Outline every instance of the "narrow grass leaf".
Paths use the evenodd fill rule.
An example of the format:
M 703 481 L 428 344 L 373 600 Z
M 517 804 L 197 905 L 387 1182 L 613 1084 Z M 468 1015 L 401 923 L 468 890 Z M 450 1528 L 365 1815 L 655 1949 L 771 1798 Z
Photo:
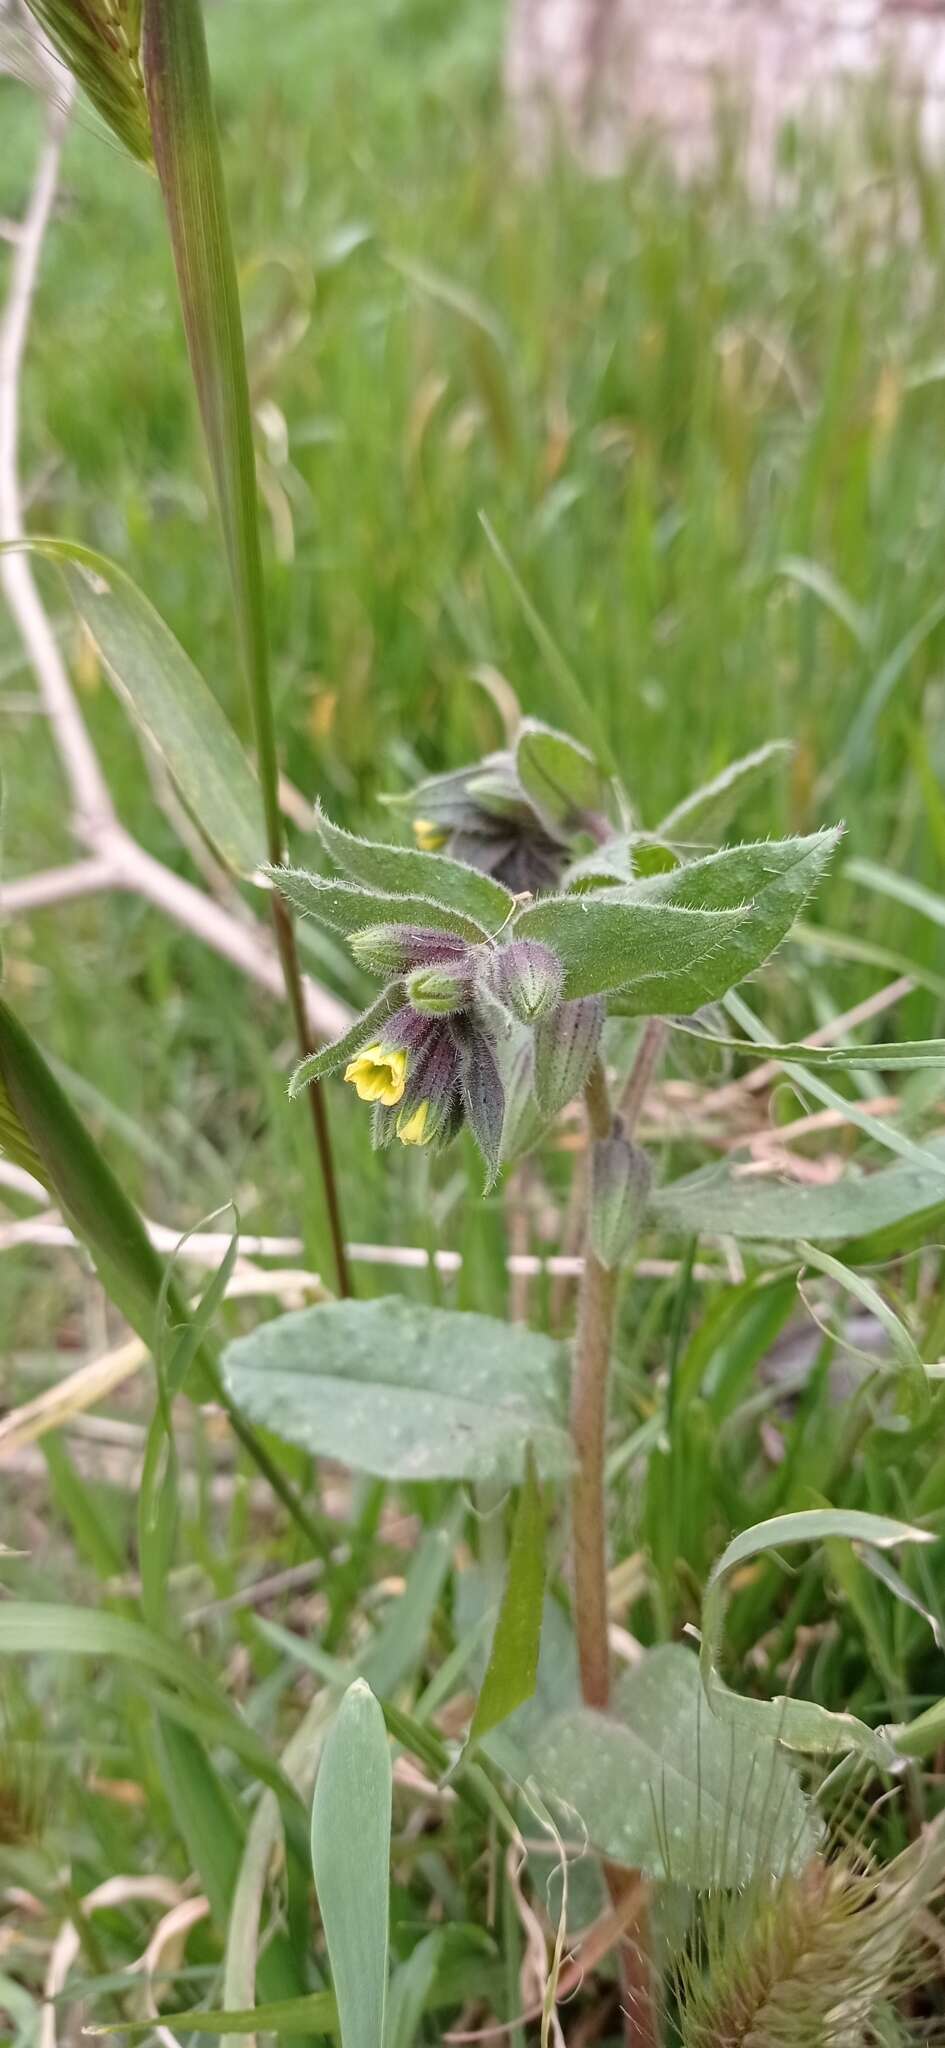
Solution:
M 322 2031 L 337 2032 L 337 2010 L 334 1995 L 329 1992 L 318 1992 L 233 2011 L 192 2008 L 172 2013 L 162 2012 L 161 2025 L 168 2028 L 185 2028 L 196 2034 L 217 2034 L 223 2036 L 250 2032 L 270 2033 L 282 2038 L 296 2038 Z M 122 2021 L 84 2028 L 87 2034 L 94 2037 L 114 2035 L 142 2036 L 155 2033 L 155 2020 L 151 2018 L 143 2021 Z
M 799 1065 L 817 1070 L 851 1071 L 877 1069 L 884 1071 L 945 1068 L 945 1038 L 860 1045 L 819 1047 L 798 1043 L 769 1043 L 724 1036 L 682 1019 L 672 1019 L 672 1027 L 720 1049 L 764 1060 L 791 1060 Z
M 266 615 L 257 507 L 255 459 L 240 305 L 200 0 L 149 0 L 144 13 L 142 60 L 156 164 L 167 213 L 192 373 L 218 499 L 236 607 L 236 621 L 251 700 L 270 858 L 278 858 L 282 845 L 277 752 L 269 684 Z
M 786 1747 L 808 1755 L 859 1752 L 885 1769 L 894 1766 L 899 1752 L 898 1730 L 872 1729 L 848 1712 L 832 1712 L 815 1702 L 778 1698 L 768 1702 L 735 1693 L 723 1682 L 719 1667 L 732 1572 L 750 1561 L 799 1543 L 821 1543 L 840 1538 L 869 1545 L 880 1551 L 903 1544 L 926 1544 L 936 1540 L 929 1532 L 898 1520 L 852 1510 L 817 1509 L 781 1515 L 759 1523 L 738 1534 L 712 1568 L 703 1600 L 701 1666 L 704 1685 L 713 1712 L 734 1727 L 739 1740 L 760 1729 L 772 1734 Z
M 531 1446 L 526 1451 L 525 1474 L 517 1505 L 507 1565 L 506 1578 L 488 1663 L 467 1740 L 471 1747 L 534 1694 L 537 1679 L 545 1582 L 545 1510 Z
M 312 1816 L 312 1863 L 336 1999 L 342 2048 L 383 2048 L 389 1964 L 389 1925 L 392 1770 L 390 1747 L 383 1712 L 366 1682 L 357 1679 L 347 1692 L 327 1736 L 317 1777 Z
M 805 1261 L 833 1280 L 859 1303 L 880 1325 L 889 1339 L 894 1353 L 906 1376 L 912 1404 L 918 1413 L 929 1408 L 929 1388 L 925 1367 L 917 1347 L 905 1325 L 870 1280 L 810 1243 L 801 1240 L 797 1248 Z
M 529 594 L 510 556 L 487 515 L 481 511 L 479 518 L 488 543 L 506 578 L 525 621 L 545 662 L 549 677 L 554 687 L 565 723 L 584 739 L 594 757 L 611 774 L 616 773 L 616 762 L 605 732 L 588 702 L 582 687 Z
M 945 896 L 931 890 L 910 877 L 901 875 L 889 868 L 866 859 L 854 858 L 845 863 L 843 871 L 846 877 L 917 912 L 939 926 L 945 927 Z
M 69 540 L 33 539 L 17 544 L 58 565 L 72 600 L 100 654 L 104 669 L 133 720 L 156 748 L 188 810 L 225 864 L 242 877 L 253 877 L 265 858 L 260 788 L 240 741 L 202 676 L 149 601 L 116 563 Z

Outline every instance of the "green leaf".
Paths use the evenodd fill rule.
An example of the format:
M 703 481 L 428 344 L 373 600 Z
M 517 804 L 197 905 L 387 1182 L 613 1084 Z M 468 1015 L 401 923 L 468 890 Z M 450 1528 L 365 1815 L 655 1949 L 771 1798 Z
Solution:
M 159 1722 L 156 1747 L 161 1776 L 177 1829 L 186 1848 L 189 1867 L 198 1873 L 199 1881 L 208 1898 L 215 1923 L 220 1930 L 225 1928 L 245 1839 L 245 1825 L 235 1805 L 197 1738 L 189 1731 L 164 1718 Z
M 749 1527 L 735 1538 L 715 1564 L 708 1580 L 703 1603 L 701 1666 L 706 1691 L 714 1713 L 733 1730 L 738 1743 L 759 1732 L 767 1732 L 787 1748 L 815 1756 L 854 1752 L 863 1754 L 884 1769 L 892 1767 L 898 1758 L 890 1729 L 871 1729 L 851 1714 L 829 1711 L 817 1703 L 780 1697 L 770 1702 L 733 1693 L 720 1677 L 719 1664 L 731 1573 L 746 1562 L 797 1543 L 820 1543 L 839 1538 L 865 1543 L 880 1551 L 902 1544 L 926 1544 L 936 1540 L 928 1532 L 897 1520 L 851 1510 L 818 1509 L 778 1516 Z
M 382 1710 L 366 1682 L 359 1678 L 347 1691 L 327 1736 L 318 1773 L 312 1815 L 312 1862 L 319 1905 L 326 1938 L 343 2048 L 383 2048 L 388 1976 L 392 1767 L 389 1741 Z
M 774 1731 L 754 1731 L 734 1744 L 729 1731 L 708 1710 L 696 1656 L 678 1644 L 653 1649 L 619 1681 L 608 1714 L 581 1707 L 552 1716 L 537 1736 L 528 1759 L 543 1794 L 578 1814 L 593 1847 L 613 1861 L 658 1878 L 700 1888 L 743 1884 L 754 1872 L 801 1867 L 816 1846 L 817 1828 L 791 1767 L 780 1754 Z
M 533 720 L 525 720 L 521 728 L 515 745 L 515 762 L 519 780 L 535 810 L 554 835 L 560 833 L 569 837 L 586 823 L 587 814 L 601 811 L 606 801 L 606 788 L 593 754 L 567 736 Z
M 544 1336 L 479 1315 L 431 1308 L 395 1296 L 374 1301 L 334 1303 L 276 1318 L 230 1344 L 224 1356 L 224 1378 L 234 1401 L 259 1423 L 310 1452 L 339 1459 L 355 1469 L 394 1479 L 483 1478 L 521 1479 L 527 1441 L 542 1475 L 560 1476 L 570 1468 L 570 1446 L 564 1422 L 560 1347 Z
M 485 513 L 480 511 L 479 518 L 488 543 L 506 578 L 544 662 L 561 708 L 561 714 L 570 728 L 581 733 L 594 756 L 609 773 L 616 773 L 616 764 L 604 729 L 588 702 L 582 687 L 529 594 L 508 552 Z
M 895 871 L 874 862 L 859 858 L 846 861 L 843 871 L 844 876 L 917 912 L 939 926 L 945 926 L 945 896 L 931 890 L 909 877 L 899 875 Z
M 673 1026 L 706 1044 L 764 1060 L 792 1061 L 799 1065 L 816 1070 L 935 1070 L 945 1068 L 945 1038 L 872 1044 L 819 1047 L 803 1043 L 772 1043 L 728 1037 L 681 1020 L 674 1020 Z
M 240 305 L 217 128 L 213 106 L 201 0 L 149 0 L 143 17 L 142 64 L 151 122 L 154 155 L 169 227 L 191 369 L 219 505 L 235 603 L 236 624 L 251 701 L 270 859 L 278 859 L 283 843 L 277 750 L 268 674 L 266 611 L 258 521 L 255 455 Z
M 348 883 L 334 881 L 288 865 L 266 869 L 276 887 L 300 911 L 346 936 L 377 925 L 397 924 L 450 932 L 477 944 L 489 938 L 486 928 L 466 914 L 443 906 L 426 897 L 369 892 Z
M 730 764 L 716 776 L 689 795 L 673 808 L 655 829 L 655 837 L 678 842 L 711 839 L 722 832 L 743 801 L 773 770 L 786 762 L 794 751 L 792 742 L 778 740 L 767 744 Z
M 415 2048 L 421 2036 L 420 2031 L 424 2010 L 431 1996 L 449 1933 L 454 1930 L 441 1927 L 422 1937 L 409 1957 L 395 1969 L 390 1985 L 384 2048 Z
M 164 1267 L 141 1221 L 34 1043 L 6 1005 L 0 999 L 0 1134 L 5 1144 L 11 1136 L 11 1155 L 36 1175 L 48 1189 L 92 1256 L 110 1296 L 147 1345 L 155 1341 Z
M 319 807 L 316 816 L 316 829 L 333 862 L 358 884 L 381 894 L 395 892 L 431 900 L 441 908 L 470 918 L 493 935 L 506 926 L 515 908 L 515 898 L 502 884 L 462 862 L 440 854 L 423 853 L 415 849 L 374 843 L 357 837 L 331 823 Z
M 873 1284 L 863 1276 L 808 1242 L 802 1240 L 797 1248 L 805 1261 L 833 1280 L 858 1302 L 885 1331 L 897 1360 L 905 1375 L 912 1402 L 918 1412 L 929 1407 L 929 1390 L 924 1363 L 915 1343 L 905 1325 Z
M 651 1216 L 688 1236 L 698 1231 L 750 1240 L 836 1242 L 865 1239 L 876 1232 L 889 1233 L 888 1249 L 905 1248 L 917 1235 L 925 1237 L 945 1220 L 945 1140 L 928 1140 L 929 1165 L 900 1164 L 864 1175 L 849 1171 L 839 1181 L 827 1186 L 807 1186 L 771 1178 L 743 1177 L 727 1165 L 711 1165 L 653 1192 L 649 1205 Z
M 730 973 L 737 936 L 748 913 L 744 910 L 667 909 L 629 896 L 627 890 L 610 889 L 584 895 L 546 898 L 521 912 L 514 927 L 514 936 L 540 939 L 555 949 L 565 969 L 565 998 L 619 990 L 616 1006 L 622 1014 L 682 1013 L 695 1010 L 725 991 L 742 971 L 736 960 Z
M 259 785 L 236 735 L 205 681 L 156 611 L 123 570 L 103 556 L 72 542 L 44 538 L 18 544 L 58 564 L 77 610 L 97 648 L 106 671 L 128 711 L 159 752 L 185 804 L 220 857 L 235 873 L 252 878 L 266 856 Z
M 622 899 L 702 911 L 731 911 L 743 905 L 744 915 L 724 956 L 716 964 L 717 997 L 757 968 L 781 943 L 822 874 L 840 839 L 840 829 L 833 828 L 800 838 L 731 847 L 637 883 L 619 892 Z
M 194 2008 L 161 2015 L 161 2025 L 168 2027 L 182 2027 L 199 2034 L 244 2034 L 248 2032 L 270 2033 L 285 2038 L 311 2035 L 317 2031 L 337 2031 L 337 2012 L 334 1994 L 320 1992 L 231 2011 Z M 155 2033 L 155 2020 L 151 2018 L 143 2021 L 121 2021 L 104 2025 L 87 2025 L 83 2031 L 94 2038 L 116 2034 L 141 2035 Z
M 374 1034 L 388 1019 L 404 1000 L 403 984 L 397 983 L 384 991 L 374 1004 L 361 1014 L 341 1037 L 300 1062 L 293 1073 L 289 1087 L 290 1097 L 297 1098 L 306 1086 L 331 1074 L 350 1059 L 366 1044 L 371 1042 Z
M 525 1476 L 517 1507 L 509 1553 L 505 1586 L 496 1625 L 488 1664 L 469 1733 L 469 1745 L 475 1744 L 533 1695 L 537 1679 L 545 1580 L 545 1514 L 531 1446 L 526 1451 Z

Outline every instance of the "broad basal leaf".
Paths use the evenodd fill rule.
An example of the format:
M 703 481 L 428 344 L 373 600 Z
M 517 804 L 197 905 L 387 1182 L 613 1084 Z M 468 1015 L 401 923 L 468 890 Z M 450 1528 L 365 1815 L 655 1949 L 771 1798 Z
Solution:
M 884 1232 L 886 1250 L 902 1249 L 939 1229 L 945 1221 L 945 1140 L 927 1140 L 926 1150 L 932 1155 L 928 1169 L 909 1163 L 866 1174 L 852 1170 L 829 1186 L 809 1186 L 772 1178 L 744 1177 L 728 1166 L 710 1165 L 653 1193 L 649 1212 L 664 1225 L 688 1235 L 701 1231 L 747 1239 L 793 1242 L 804 1238 L 818 1243 L 860 1241 Z
M 533 1739 L 528 1760 L 542 1793 L 573 1816 L 561 1824 L 572 1835 L 576 1813 L 593 1847 L 613 1861 L 656 1877 L 697 1887 L 744 1884 L 754 1873 L 802 1866 L 816 1845 L 818 1829 L 797 1781 L 771 1733 L 739 1734 L 738 1739 L 709 1711 L 695 1655 L 677 1644 L 651 1650 L 616 1686 L 612 1709 L 605 1714 L 581 1707 L 552 1716 Z
M 257 1422 L 308 1451 L 338 1459 L 356 1469 L 395 1479 L 484 1478 L 521 1479 L 529 1441 L 540 1473 L 559 1476 L 570 1468 L 570 1445 L 565 1427 L 560 1348 L 546 1337 L 478 1315 L 431 1308 L 395 1296 L 372 1302 L 340 1302 L 278 1317 L 230 1345 L 224 1356 L 224 1378 L 235 1403 Z
M 442 909 L 467 916 L 493 934 L 506 926 L 515 908 L 512 894 L 490 876 L 442 854 L 423 853 L 415 849 L 374 843 L 359 838 L 332 824 L 319 809 L 315 822 L 322 841 L 333 862 L 357 883 L 383 895 L 392 892 L 431 900 Z

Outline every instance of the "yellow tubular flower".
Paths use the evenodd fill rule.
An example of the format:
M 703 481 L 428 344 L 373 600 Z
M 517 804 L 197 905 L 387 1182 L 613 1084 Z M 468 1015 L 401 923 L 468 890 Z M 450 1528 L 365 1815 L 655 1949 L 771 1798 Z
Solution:
M 421 818 L 413 819 L 412 827 L 418 850 L 429 853 L 434 853 L 441 849 L 447 842 L 449 834 L 442 826 L 433 821 Z
M 428 1142 L 432 1133 L 428 1135 L 426 1129 L 429 1119 L 430 1103 L 424 1099 L 405 1121 L 403 1116 L 398 1120 L 397 1134 L 402 1144 L 421 1146 Z
M 401 1100 L 406 1086 L 407 1052 L 399 1049 L 387 1050 L 378 1042 L 362 1051 L 346 1068 L 344 1079 L 355 1087 L 359 1099 L 366 1102 L 379 1102 L 386 1107 L 393 1107 Z

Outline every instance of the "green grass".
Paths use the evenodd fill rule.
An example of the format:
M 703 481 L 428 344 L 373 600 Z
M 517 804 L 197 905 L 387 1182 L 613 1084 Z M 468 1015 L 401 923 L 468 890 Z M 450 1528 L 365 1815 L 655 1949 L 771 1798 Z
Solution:
M 942 978 L 941 926 L 843 874 L 850 855 L 885 864 L 942 895 L 945 858 L 943 673 L 945 218 L 940 180 L 906 133 L 846 153 L 798 142 L 774 213 L 754 210 L 731 168 L 687 194 L 649 152 L 613 182 L 589 183 L 563 162 L 541 183 L 520 175 L 498 83 L 499 6 L 426 0 L 229 0 L 208 14 L 256 397 L 279 724 L 290 777 L 346 825 L 378 831 L 377 795 L 499 743 L 498 718 L 471 670 L 495 664 L 531 712 L 568 724 L 568 708 L 480 523 L 486 513 L 600 724 L 647 824 L 733 756 L 780 734 L 798 741 L 793 767 L 739 824 L 772 835 L 845 818 L 848 840 L 812 914 L 838 944 L 880 948 Z M 72 137 L 29 350 L 23 449 L 32 527 L 81 539 L 118 557 L 158 606 L 247 736 L 226 580 L 193 413 L 156 190 L 81 115 Z M 93 899 L 17 923 L 4 934 L 6 984 L 132 1194 L 154 1217 L 188 1226 L 236 1198 L 244 1229 L 298 1232 L 305 1209 L 308 1127 L 285 1097 L 289 1034 L 269 1003 L 137 902 Z M 819 1500 L 940 1523 L 945 1493 L 933 1429 L 837 1405 L 827 1340 L 790 1404 L 758 1369 L 797 1303 L 792 1274 L 772 1284 L 752 1260 L 743 1289 L 641 1282 L 623 1315 L 614 1445 L 653 1427 L 654 1369 L 672 1359 L 686 1389 L 671 1436 L 615 1483 L 615 1556 L 651 1559 L 620 1618 L 647 1644 L 697 1622 L 705 1577 L 734 1528 Z M 141 1685 L 97 1664 L 82 1688 L 66 1666 L 40 1666 L 33 1682 L 51 1739 L 56 1856 L 39 1873 L 47 1936 L 69 1908 L 59 1869 L 80 1893 L 116 1870 L 190 1872 L 188 1749 L 162 1770 Z M 807 1695 L 874 1719 L 898 1718 L 941 1695 L 940 1660 L 927 1625 L 857 1565 L 804 1553 L 789 1577 L 769 1559 L 747 1576 L 729 1617 L 730 1682 Z M 374 1158 L 351 1091 L 329 1090 L 349 1237 L 457 1247 L 466 1267 L 449 1299 L 495 1314 L 507 1307 L 505 1196 L 480 1202 L 473 1156 Z M 35 1553 L 3 1574 L 25 1596 L 126 1608 L 137 1555 L 128 1473 L 76 1438 L 51 1450 L 47 1481 L 25 1476 L 0 1505 L 0 1537 Z M 312 1592 L 279 1595 L 267 1613 L 352 1663 L 382 1619 L 407 1546 L 445 1513 L 445 1492 L 321 1477 L 317 1506 L 351 1524 Z M 515 1904 L 499 1885 L 499 1963 L 486 1915 L 481 1811 L 464 1788 L 441 1843 L 400 1830 L 393 1936 L 402 1957 L 430 1917 L 459 1922 L 452 2013 L 481 1981 L 506 2017 L 518 2010 Z M 219 1600 L 302 1555 L 224 1452 L 213 1423 L 192 1414 L 181 1426 L 186 1487 L 174 1611 Z M 0 1256 L 2 1399 L 26 1397 L 106 1341 L 101 1301 L 71 1257 L 25 1250 Z M 8 622 L 0 620 L 0 715 L 6 873 L 22 874 L 70 857 L 59 772 L 42 724 L 3 701 L 29 687 Z M 205 1622 L 191 1640 L 275 1753 L 315 1683 L 290 1664 L 250 1611 Z M 895 971 L 792 941 L 751 996 L 770 1036 L 793 1039 L 869 994 Z M 81 697 L 123 818 L 152 850 L 188 871 L 120 706 L 93 675 Z M 27 189 L 37 115 L 19 86 L 0 80 L 0 215 L 15 214 Z M 78 1975 L 106 1980 L 140 1953 L 153 1918 L 126 1904 L 88 1936 Z M 398 1695 L 419 1715 L 424 1689 L 461 1636 L 449 1582 Z M 192 1935 L 174 2003 L 219 1994 L 220 1927 Z M 917 1328 L 934 1317 L 935 1270 L 914 1256 L 886 1276 Z M 898 1036 L 941 1032 L 942 995 L 921 985 L 894 1015 Z M 205 1780 L 240 1834 L 248 1774 L 210 1742 L 221 1777 Z M 898 1848 L 936 1795 L 916 1776 L 886 1825 L 885 1846 Z M 905 1081 L 903 1129 L 934 1123 L 936 1075 Z M 920 1603 L 939 1616 L 940 1551 L 909 1574 Z M 660 1148 L 665 1179 L 705 1154 L 677 1140 Z M 684 1040 L 672 1073 L 699 1077 L 707 1056 Z M 41 572 L 68 648 L 76 641 L 54 578 Z M 143 1419 L 136 1392 L 105 1405 L 119 1423 Z M 428 1300 L 442 1292 L 434 1277 L 403 1274 L 397 1284 Z M 289 1949 L 307 1957 L 290 1878 Z M 360 1268 L 359 1291 L 383 1291 L 391 1276 Z M 94 1791 L 99 1779 L 129 1783 L 129 1801 Z M 528 1299 L 536 1325 L 548 1310 L 544 1282 Z M 232 1329 L 248 1327 L 257 1305 L 227 1311 Z M 566 1179 L 556 1156 L 546 1179 L 554 1198 Z

